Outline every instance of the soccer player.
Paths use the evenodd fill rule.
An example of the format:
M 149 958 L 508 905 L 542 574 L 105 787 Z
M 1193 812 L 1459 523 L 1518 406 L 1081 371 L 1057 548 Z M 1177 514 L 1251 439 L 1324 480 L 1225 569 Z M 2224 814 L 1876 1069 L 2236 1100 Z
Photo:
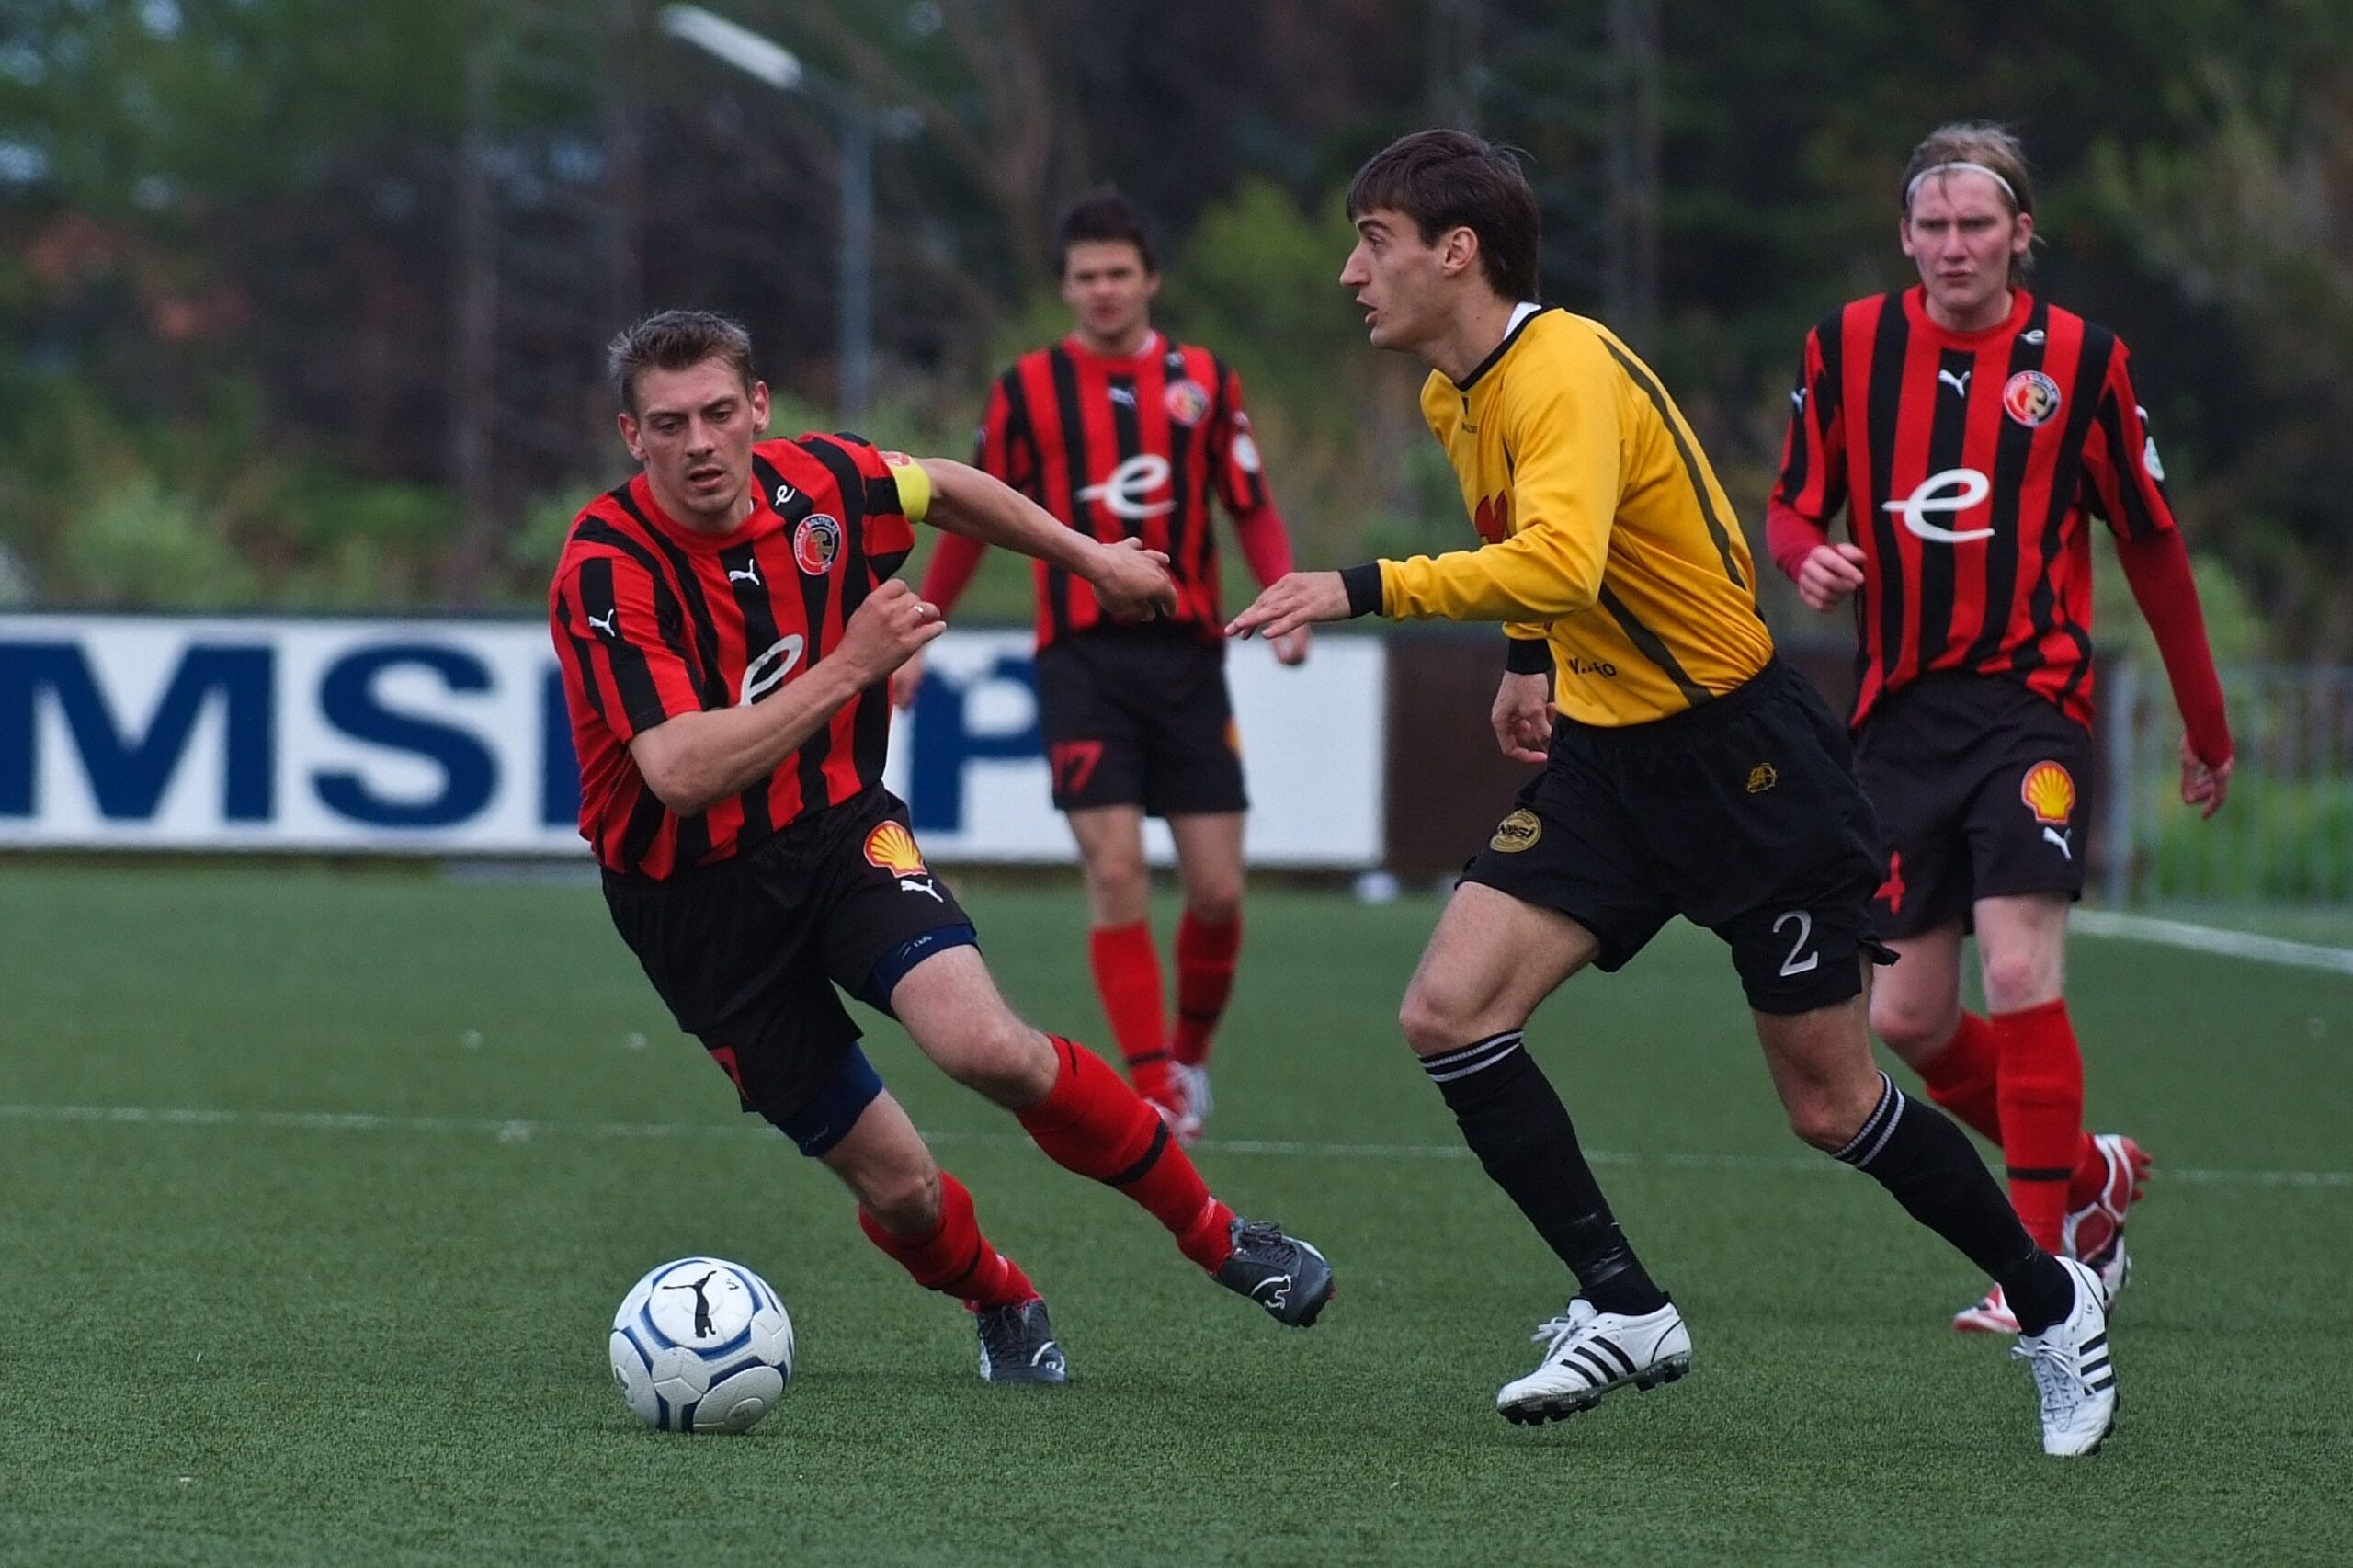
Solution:
M 1233 986 L 1242 934 L 1245 788 L 1224 661 L 1211 495 L 1222 501 L 1246 561 L 1263 585 L 1291 569 L 1291 545 L 1263 474 L 1238 377 L 1205 348 L 1168 341 L 1152 327 L 1149 309 L 1162 281 L 1153 244 L 1140 216 L 1124 197 L 1107 187 L 1080 200 L 1063 216 L 1058 237 L 1063 298 L 1072 311 L 1073 331 L 1063 342 L 1025 355 L 992 387 L 980 431 L 976 465 L 1035 500 L 1074 531 L 1097 540 L 1136 540 L 1168 557 L 1178 593 L 1174 611 L 1145 624 L 1108 617 L 1086 583 L 1048 558 L 1037 561 L 1037 691 L 1055 808 L 1065 812 L 1080 851 L 1090 907 L 1089 961 L 1105 1013 L 1136 1088 L 1167 1113 L 1184 1142 L 1196 1140 L 1211 1108 L 1207 1062 Z M 1172 1031 L 1149 916 L 1142 819 L 1165 817 L 1174 840 L 1184 903 L 1175 942 L 1176 1010 Z M 987 541 L 956 535 L 940 540 L 920 593 L 949 611 L 977 569 Z M 1308 653 L 1305 628 L 1273 642 L 1279 661 L 1297 665 Z M 920 658 L 903 667 L 893 689 L 902 705 L 914 699 Z
M 1932 1107 L 1906 1098 L 1871 1062 L 1863 995 L 1875 943 L 1866 905 L 1879 877 L 1874 825 L 1836 720 L 1804 681 L 1778 660 L 1754 604 L 1754 571 L 1741 528 L 1688 427 L 1655 375 L 1600 324 L 1536 303 L 1539 224 L 1534 195 L 1515 159 L 1469 133 L 1433 130 L 1401 139 L 1358 172 L 1347 202 L 1358 236 L 1339 279 L 1364 310 L 1373 346 L 1415 353 L 1430 366 L 1422 409 L 1455 471 L 1479 548 L 1285 577 L 1233 621 L 1240 636 L 1366 614 L 1505 622 L 1506 660 L 1491 722 L 1506 754 L 1545 766 L 1465 871 L 1412 979 L 1400 1014 L 1404 1034 L 1480 1161 L 1575 1276 L 1568 1308 L 1540 1326 L 1540 1364 L 1497 1394 L 1502 1415 L 1529 1424 L 1576 1413 L 1626 1384 L 1652 1388 L 1688 1370 L 1692 1342 L 1678 1311 L 1628 1244 L 1588 1165 L 1563 1105 L 1522 1041 L 1535 1006 L 1586 964 L 1618 970 L 1677 913 L 1713 930 L 1730 945 L 1777 1092 L 1798 1137 L 1870 1176 L 2005 1289 L 2027 1333 L 2046 1453 L 2087 1454 L 2110 1430 L 2116 1395 L 2097 1276 L 2037 1246 L 1961 1131 Z
M 1854 595 L 1859 685 L 1851 717 L 1859 770 L 1884 833 L 1885 869 L 1872 909 L 1876 926 L 1901 957 L 1870 998 L 1872 1027 L 1923 1079 L 1929 1097 L 2002 1148 L 2014 1206 L 2040 1245 L 2091 1264 L 2111 1299 L 2128 1273 L 2123 1225 L 2151 1162 L 2131 1138 L 2086 1131 L 2083 1061 L 2063 994 L 2068 908 L 2084 885 L 2083 836 L 2091 817 L 2091 514 L 2107 522 L 2134 596 L 2151 622 L 2185 723 L 2180 798 L 2211 816 L 2227 794 L 2233 744 L 2188 557 L 2119 338 L 2022 288 L 2033 237 L 2033 191 L 2020 144 L 1996 125 L 1959 122 L 1940 128 L 1915 149 L 1904 175 L 1899 235 L 1920 285 L 1846 303 L 1808 333 L 1780 475 L 1768 506 L 1768 548 L 1810 607 L 1827 613 Z M 1999 1286 L 1952 1320 L 1963 1331 L 2017 1332 L 2013 1307 Z M 1960 1002 L 1962 936 L 1974 929 L 1989 1017 L 1966 1012 Z M 1830 542 L 1824 525 L 1844 506 L 1852 542 Z
M 939 610 L 892 578 L 922 520 L 1041 556 L 1087 583 L 1108 615 L 1149 615 L 1173 597 L 1163 562 L 1149 550 L 1086 540 L 965 464 L 882 453 L 852 436 L 761 440 L 770 406 L 742 327 L 707 312 L 665 312 L 628 328 L 609 347 L 620 437 L 643 472 L 580 512 L 556 570 L 550 611 L 582 774 L 582 833 L 595 848 L 612 919 L 682 1028 L 701 1040 L 742 1099 L 848 1185 L 867 1235 L 924 1286 L 956 1297 L 977 1314 L 983 1379 L 1061 1383 L 1067 1367 L 1037 1290 L 983 1235 L 967 1189 L 943 1171 L 869 1062 L 835 986 L 895 1019 L 947 1074 L 1008 1109 L 1051 1160 L 1125 1193 L 1170 1230 L 1184 1256 L 1288 1324 L 1312 1324 L 1332 1290 L 1331 1272 L 1314 1248 L 1239 1217 L 1212 1196 L 1158 1115 L 1090 1051 L 1023 1024 L 995 991 L 969 918 L 921 854 L 902 803 L 881 787 L 890 672 L 942 629 Z

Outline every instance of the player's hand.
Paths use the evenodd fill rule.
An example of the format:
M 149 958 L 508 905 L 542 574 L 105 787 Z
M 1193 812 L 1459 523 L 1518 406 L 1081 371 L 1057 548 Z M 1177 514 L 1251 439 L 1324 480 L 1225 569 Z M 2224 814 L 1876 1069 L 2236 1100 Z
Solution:
M 889 698 L 892 708 L 904 710 L 912 708 L 916 699 L 924 670 L 924 658 L 919 651 L 906 659 L 890 676 Z
M 1296 666 L 1303 663 L 1308 655 L 1312 633 L 1307 626 L 1302 625 L 1290 631 L 1268 639 L 1268 642 L 1279 664 L 1288 666 Z
M 1506 673 L 1503 677 L 1491 712 L 1491 722 L 1502 753 L 1509 759 L 1524 763 L 1545 763 L 1553 723 L 1548 676 L 1542 673 L 1524 674 Z
M 1864 585 L 1863 551 L 1852 543 L 1824 544 L 1814 547 L 1801 564 L 1795 582 L 1802 601 L 1818 613 L 1834 608 Z
M 1176 590 L 1165 552 L 1145 549 L 1137 539 L 1126 539 L 1103 547 L 1097 553 L 1096 566 L 1087 577 L 1107 614 L 1118 620 L 1149 620 L 1176 609 Z
M 1233 619 L 1225 630 L 1229 635 L 1245 639 L 1260 633 L 1272 642 L 1315 622 L 1349 619 L 1348 594 L 1337 571 L 1290 573 L 1262 591 L 1254 602 Z
M 2226 797 L 2234 759 L 2229 758 L 2211 767 L 2200 760 L 2185 736 L 2181 750 L 2182 766 L 2181 798 L 2185 805 L 2202 806 L 2201 820 L 2210 818 L 2221 809 Z
M 947 630 L 939 610 L 903 582 L 893 579 L 879 585 L 849 618 L 841 642 L 830 656 L 848 662 L 862 689 L 891 676 L 923 646 Z

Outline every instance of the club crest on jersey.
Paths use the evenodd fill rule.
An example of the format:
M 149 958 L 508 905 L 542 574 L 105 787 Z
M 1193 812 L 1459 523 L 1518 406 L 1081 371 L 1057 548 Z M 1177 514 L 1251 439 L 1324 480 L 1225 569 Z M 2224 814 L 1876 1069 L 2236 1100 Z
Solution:
M 840 551 L 843 536 L 841 524 L 831 515 L 817 513 L 803 519 L 796 528 L 793 538 L 793 556 L 800 568 L 808 575 L 822 575 L 830 570 Z
M 2076 799 L 2075 786 L 2067 769 L 2056 761 L 2045 760 L 2031 766 L 2022 777 L 2021 801 L 2033 813 L 2037 821 L 2046 826 L 2063 826 L 2069 822 Z
M 1500 823 L 1490 842 L 1491 850 L 1505 853 L 1519 853 L 1534 846 L 1541 836 L 1541 821 L 1532 811 L 1523 808 L 1513 812 Z
M 1247 414 L 1237 411 L 1233 419 L 1236 433 L 1231 447 L 1233 461 L 1246 473 L 1256 474 L 1261 471 L 1261 456 L 1251 431 Z
M 1199 383 L 1188 377 L 1171 381 L 1165 390 L 1164 403 L 1169 417 L 1178 424 L 1188 428 L 1198 424 L 1208 411 L 1210 399 L 1207 391 Z
M 2040 370 L 2019 370 L 2005 382 L 2002 399 L 2004 409 L 2010 418 L 2029 427 L 2038 427 L 2058 414 L 2063 399 L 2057 382 Z

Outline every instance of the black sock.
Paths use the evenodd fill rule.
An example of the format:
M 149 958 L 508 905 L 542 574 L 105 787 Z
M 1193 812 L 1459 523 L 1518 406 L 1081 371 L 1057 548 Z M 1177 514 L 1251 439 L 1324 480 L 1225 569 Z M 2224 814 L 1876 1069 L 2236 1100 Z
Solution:
M 1860 1131 L 1833 1156 L 1867 1173 L 1887 1188 L 1914 1218 L 1941 1235 L 2000 1285 L 2023 1333 L 2038 1334 L 2066 1315 L 2072 1305 L 2075 1285 L 2065 1270 L 2037 1246 L 1962 1131 L 1931 1106 L 1906 1098 L 1882 1073 L 1881 1099 Z
M 1599 1312 L 1638 1316 L 1656 1310 L 1669 1300 L 1645 1272 L 1623 1236 L 1582 1153 L 1571 1120 L 1556 1093 L 1513 1030 L 1422 1061 L 1454 1114 L 1465 1140 L 1491 1178 L 1503 1188 L 1575 1276 L 1581 1295 Z

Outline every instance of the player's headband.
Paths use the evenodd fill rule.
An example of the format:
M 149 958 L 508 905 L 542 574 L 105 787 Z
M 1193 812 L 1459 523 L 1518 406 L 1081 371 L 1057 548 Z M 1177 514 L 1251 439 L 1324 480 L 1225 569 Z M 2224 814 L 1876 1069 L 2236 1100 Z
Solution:
M 1995 181 L 2006 195 L 2015 211 L 2022 207 L 2014 188 L 2005 176 L 1991 167 L 1974 161 L 1954 160 L 1931 165 L 1914 176 L 1904 189 L 1904 208 L 1907 214 L 1919 187 L 1931 176 L 1957 172 L 1972 172 L 1984 175 Z

